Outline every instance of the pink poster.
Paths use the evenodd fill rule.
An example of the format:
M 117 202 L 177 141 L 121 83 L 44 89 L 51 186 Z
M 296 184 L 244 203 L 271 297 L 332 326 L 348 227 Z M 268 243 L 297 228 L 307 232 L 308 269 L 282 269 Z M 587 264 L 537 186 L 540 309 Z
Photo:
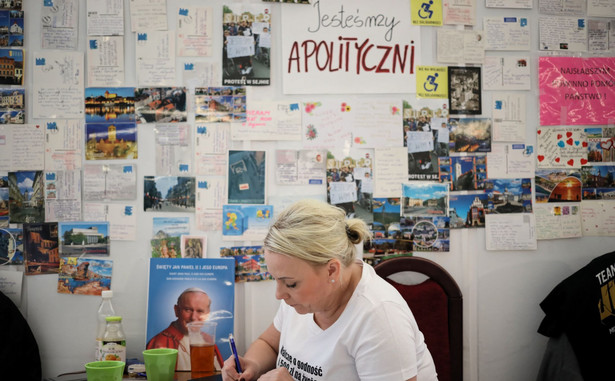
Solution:
M 540 125 L 584 125 L 611 124 L 615 123 L 615 57 L 584 58 L 576 57 L 540 57 L 539 64 L 540 112 Z

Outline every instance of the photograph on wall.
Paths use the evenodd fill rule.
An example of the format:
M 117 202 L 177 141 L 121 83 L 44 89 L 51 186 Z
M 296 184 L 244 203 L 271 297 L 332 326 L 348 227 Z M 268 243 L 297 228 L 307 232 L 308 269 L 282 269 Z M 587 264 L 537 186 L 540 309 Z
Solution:
M 194 213 L 195 209 L 195 177 L 166 176 L 144 176 L 144 192 L 143 199 L 145 212 L 171 212 Z
M 131 123 L 89 123 L 85 125 L 86 147 L 85 156 L 87 160 L 105 160 L 138 159 L 137 125 L 133 122 Z
M 4 228 L 0 228 L 0 265 L 8 264 L 9 265 L 20 265 L 24 263 L 23 246 L 23 228 L 10 228 L 6 227 Z
M 222 63 L 223 72 L 222 85 L 249 86 L 266 86 L 270 85 L 271 22 L 272 10 L 267 4 L 253 4 L 232 3 L 223 5 L 223 40 Z
M 178 312 L 184 308 L 183 302 L 187 299 L 197 308 L 194 313 L 199 321 L 208 321 L 216 323 L 214 356 L 218 363 L 230 357 L 231 351 L 228 342 L 229 334 L 233 332 L 234 322 L 234 260 L 227 258 L 179 258 L 173 259 L 151 258 L 149 266 L 149 282 L 147 294 L 146 348 L 172 347 L 179 350 L 176 371 L 190 371 L 190 346 L 188 337 L 180 333 L 178 327 L 186 323 L 186 319 Z M 169 340 L 170 335 L 178 341 Z
M 452 115 L 478 115 L 482 113 L 481 72 L 481 67 L 464 67 L 448 66 L 448 96 L 450 108 L 448 112 Z
M 519 179 L 490 179 L 485 182 L 485 191 L 488 196 L 488 214 L 518 213 L 533 213 L 532 202 L 531 179 L 527 178 Z
M 95 255 L 106 256 L 110 255 L 109 222 L 70 221 L 72 222 L 58 222 L 60 253 L 61 257 L 70 256 Z
M 58 230 L 58 222 L 49 222 L 47 223 L 23 223 L 23 230 L 24 256 L 24 263 L 25 275 L 57 274 L 59 271 L 60 258 L 59 253 Z
M 186 88 L 182 87 L 165 87 L 163 88 L 136 88 L 134 91 L 135 118 L 137 123 L 162 123 L 183 122 L 187 122 L 186 99 Z
M 115 123 L 113 124 L 135 122 L 135 88 L 131 87 L 116 87 L 100 88 L 90 87 L 85 89 L 85 123 Z
M 226 86 L 224 87 L 199 87 L 195 88 L 195 121 L 199 123 L 206 123 L 229 122 L 235 121 L 240 122 L 245 122 L 246 118 L 246 86 Z
M 588 144 L 584 128 L 580 127 L 544 127 L 537 129 L 536 142 L 536 167 L 541 168 L 579 168 L 588 163 Z
M 228 184 L 227 188 L 228 192 L 228 204 L 265 204 L 266 200 L 266 151 L 238 150 L 228 150 Z
M 476 155 L 474 156 L 458 156 L 442 157 L 438 159 L 439 178 L 440 182 L 446 182 L 450 184 L 450 191 L 478 190 L 485 189 L 485 182 L 487 175 L 487 162 L 486 155 Z
M 593 166 L 585 166 L 581 168 L 581 175 L 583 200 L 615 200 L 615 165 L 595 165 Z
M 181 258 L 206 258 L 207 242 L 207 237 L 204 235 L 195 236 L 197 235 L 183 235 L 180 237 L 181 241 Z
M 25 88 L 16 88 L 14 89 L 0 89 L 0 124 L 25 124 Z
M 451 118 L 449 121 L 450 132 L 449 137 L 449 153 L 472 153 L 491 152 L 492 128 L 492 122 L 490 118 Z
M 581 174 L 578 170 L 570 169 L 537 169 L 535 172 L 535 198 L 537 203 L 558 202 L 580 202 L 582 199 L 582 187 Z
M 448 216 L 448 208 L 449 185 L 444 183 L 428 182 L 411 182 L 402 184 L 402 200 L 401 215 L 405 217 L 414 216 Z
M 400 217 L 401 205 L 400 198 L 374 198 L 373 203 L 373 222 L 368 224 L 372 237 L 372 241 L 366 240 L 363 244 L 363 259 L 368 263 L 374 265 L 386 259 L 396 256 L 412 254 L 413 245 L 408 236 L 404 236 L 400 226 Z
M 220 257 L 233 257 L 235 260 L 235 282 L 250 282 L 266 280 L 272 280 L 273 278 L 267 270 L 267 266 L 264 259 L 264 248 L 261 246 L 235 246 L 231 247 L 220 247 Z
M 223 240 L 244 241 L 254 240 L 256 241 L 263 240 L 267 234 L 269 226 L 273 223 L 273 205 L 254 205 L 236 204 L 234 205 L 223 205 L 222 215 L 223 221 L 222 227 Z
M 368 223 L 373 222 L 372 205 L 373 186 L 372 159 L 374 156 L 373 150 L 364 149 L 349 151 L 347 155 L 342 155 L 341 152 L 337 152 L 327 151 L 327 202 L 341 208 L 346 212 L 346 216 L 350 218 L 354 217 L 359 218 Z
M 410 101 L 403 100 L 403 145 L 408 148 L 408 180 L 436 180 L 438 173 L 437 165 L 439 157 L 448 156 L 449 150 L 449 131 L 447 118 L 448 114 L 448 106 L 446 100 L 440 99 L 414 99 Z
M 7 227 L 9 226 L 9 213 L 10 209 L 9 192 L 9 187 L 2 187 L 0 190 L 0 228 Z
M 485 226 L 485 214 L 487 213 L 488 203 L 488 195 L 484 192 L 458 192 L 450 193 L 449 198 L 449 216 L 450 220 L 449 224 L 451 229 L 468 228 L 480 228 Z
M 403 236 L 407 237 L 413 244 L 413 251 L 418 252 L 448 252 L 450 249 L 450 219 L 446 216 L 432 217 L 422 216 L 415 216 L 413 217 L 402 217 L 400 220 L 400 226 Z
M 594 163 L 615 162 L 615 128 L 611 127 L 610 128 L 604 127 L 592 127 L 585 129 L 587 144 L 588 154 L 587 158 L 589 163 Z
M 32 223 L 45 221 L 44 188 L 44 180 L 43 171 L 19 171 L 8 173 L 9 193 L 9 223 Z
M 153 217 L 153 238 L 150 240 L 152 252 L 151 256 L 155 258 L 177 258 L 181 257 L 181 237 L 190 233 L 189 217 Z
M 80 257 L 62 257 L 60 260 L 60 268 L 58 276 L 58 283 L 57 292 L 64 294 L 94 295 L 101 296 L 103 291 L 111 289 L 112 271 L 113 260 L 108 260 Z
M 0 85 L 14 85 L 23 86 L 25 82 L 24 81 L 25 70 L 24 69 L 24 49 L 0 49 L 0 62 L 2 62 L 3 68 L 2 72 L 0 74 Z
M 0 10 L 0 47 L 24 47 L 24 12 L 19 10 Z

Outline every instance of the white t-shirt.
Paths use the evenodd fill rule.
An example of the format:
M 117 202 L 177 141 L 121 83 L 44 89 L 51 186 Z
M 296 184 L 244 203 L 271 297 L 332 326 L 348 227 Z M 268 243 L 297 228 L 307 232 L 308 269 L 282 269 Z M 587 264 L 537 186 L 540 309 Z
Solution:
M 326 330 L 322 330 L 313 320 L 313 313 L 301 315 L 285 303 L 281 303 L 273 324 L 281 333 L 278 356 L 276 366 L 288 368 L 292 376 L 298 380 L 321 381 L 319 380 L 404 381 L 418 375 L 417 381 L 430 381 L 437 380 L 435 366 L 414 318 L 405 301 L 397 291 L 383 279 L 378 276 L 370 265 L 363 264 L 362 277 L 346 307 L 336 322 Z

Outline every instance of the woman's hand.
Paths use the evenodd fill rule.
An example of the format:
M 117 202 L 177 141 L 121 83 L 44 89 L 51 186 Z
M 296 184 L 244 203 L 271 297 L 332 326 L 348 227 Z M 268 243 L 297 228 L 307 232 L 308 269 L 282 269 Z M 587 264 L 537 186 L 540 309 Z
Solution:
M 259 378 L 258 377 L 258 381 L 293 381 L 294 379 L 285 367 L 281 367 L 272 370 L 266 373 Z
M 239 360 L 243 371 L 241 374 L 237 372 L 234 355 L 231 355 L 224 363 L 221 371 L 223 379 L 223 381 L 250 381 L 254 380 L 259 373 L 259 367 L 257 363 L 239 356 Z

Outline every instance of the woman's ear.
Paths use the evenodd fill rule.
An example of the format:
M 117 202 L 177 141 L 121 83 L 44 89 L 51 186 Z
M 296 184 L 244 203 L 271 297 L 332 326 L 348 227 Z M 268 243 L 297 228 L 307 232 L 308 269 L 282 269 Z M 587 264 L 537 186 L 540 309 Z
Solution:
M 327 274 L 330 279 L 338 280 L 340 275 L 341 268 L 341 264 L 339 260 L 337 259 L 331 259 L 327 264 L 326 266 L 327 270 Z

